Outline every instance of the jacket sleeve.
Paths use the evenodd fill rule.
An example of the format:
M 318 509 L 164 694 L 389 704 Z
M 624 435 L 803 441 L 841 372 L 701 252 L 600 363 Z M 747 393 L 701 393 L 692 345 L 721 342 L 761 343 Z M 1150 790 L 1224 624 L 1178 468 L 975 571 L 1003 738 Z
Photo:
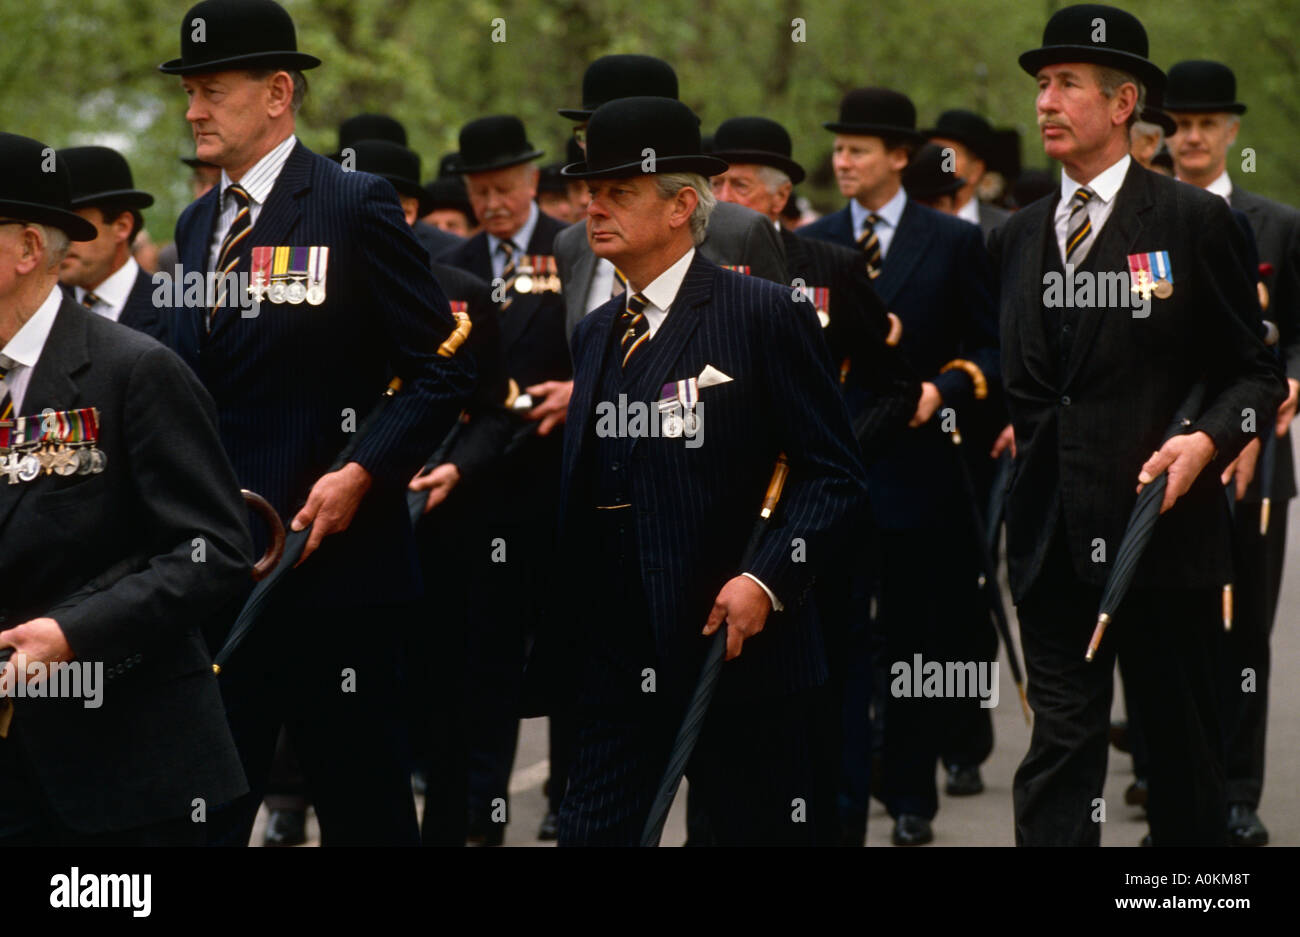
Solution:
M 485 288 L 474 293 L 468 302 L 473 328 L 466 346 L 472 354 L 477 376 L 475 391 L 467 410 L 468 421 L 447 454 L 446 461 L 457 465 L 463 481 L 478 474 L 501 455 L 513 435 L 515 420 L 504 406 L 508 385 L 496 308 L 490 298 L 490 292 Z
M 1000 380 L 997 302 L 997 287 L 992 265 L 979 228 L 968 224 L 969 231 L 963 230 L 956 253 L 956 268 L 953 281 L 959 284 L 959 296 L 962 306 L 963 325 L 960 356 L 978 367 L 990 389 Z M 941 394 L 944 407 L 952 407 L 957 411 L 959 423 L 962 410 L 973 403 L 975 385 L 967 371 L 955 368 L 931 378 Z
M 104 588 L 50 610 L 78 658 L 112 663 L 174 639 L 177 630 L 195 623 L 208 610 L 227 608 L 250 589 L 251 545 L 246 511 L 234 472 L 218 439 L 214 402 L 187 366 L 168 350 L 157 345 L 139 357 L 129 377 L 123 409 L 128 462 L 135 489 L 134 523 L 147 549 L 136 571 L 105 584 Z M 202 562 L 195 560 L 198 538 L 202 540 Z
M 430 269 L 426 252 L 413 235 L 387 182 L 376 178 L 366 187 L 357 221 L 361 260 L 371 285 L 367 320 L 383 333 L 392 370 L 402 381 L 402 388 L 358 443 L 352 459 L 370 472 L 377 483 L 403 488 L 453 425 L 473 390 L 474 367 L 469 355 L 440 356 L 437 349 L 455 327 L 448 304 Z

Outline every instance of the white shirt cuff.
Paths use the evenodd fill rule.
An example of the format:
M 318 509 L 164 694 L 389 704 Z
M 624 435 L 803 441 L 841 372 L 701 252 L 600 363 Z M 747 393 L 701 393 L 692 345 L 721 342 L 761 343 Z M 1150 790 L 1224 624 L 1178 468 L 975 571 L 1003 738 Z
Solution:
M 784 607 L 780 602 L 772 591 L 764 583 L 751 573 L 745 572 L 743 576 L 750 579 L 759 585 L 770 599 L 773 611 L 778 612 L 783 611 Z

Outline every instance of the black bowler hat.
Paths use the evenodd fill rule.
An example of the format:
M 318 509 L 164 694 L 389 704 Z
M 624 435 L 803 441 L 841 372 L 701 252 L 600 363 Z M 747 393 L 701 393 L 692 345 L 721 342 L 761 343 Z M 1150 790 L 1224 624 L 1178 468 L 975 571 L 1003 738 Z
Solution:
M 860 88 L 848 92 L 841 101 L 839 120 L 822 124 L 827 129 L 836 133 L 899 138 L 915 142 L 924 142 L 924 137 L 916 130 L 916 112 L 913 103 L 906 95 L 885 88 Z
M 952 172 L 945 171 L 943 167 L 945 148 L 935 143 L 927 143 L 919 149 L 902 172 L 902 184 L 908 196 L 918 200 L 928 200 L 944 195 L 956 193 L 966 184 L 966 180 Z
M 408 145 L 407 133 L 403 125 L 397 120 L 387 115 L 366 113 L 353 116 L 340 123 L 338 131 L 338 151 L 360 140 L 387 140 L 404 147 Z
M 114 149 L 98 146 L 85 146 L 61 149 L 57 152 L 67 167 L 71 176 L 71 204 L 74 209 L 112 202 L 136 209 L 142 209 L 154 204 L 154 197 L 146 192 L 135 189 L 130 168 L 125 158 Z
M 728 165 L 723 159 L 702 154 L 699 119 L 688 106 L 675 99 L 660 97 L 629 97 L 614 100 L 602 105 L 592 114 L 587 131 L 586 160 L 566 166 L 562 174 L 568 178 L 619 178 L 644 174 L 645 149 L 653 150 L 653 173 L 687 172 L 710 177 L 726 171 Z
M 1244 114 L 1247 109 L 1246 105 L 1236 100 L 1236 84 L 1234 72 L 1224 64 L 1206 60 L 1190 60 L 1177 63 L 1170 68 L 1162 107 L 1169 112 L 1198 112 L 1202 113 L 1221 112 Z
M 187 12 L 181 24 L 181 57 L 164 63 L 157 68 L 164 73 L 185 75 L 234 69 L 274 68 L 289 70 L 304 70 L 320 66 L 319 58 L 297 51 L 295 27 L 289 13 L 273 0 L 203 0 Z
M 538 194 L 545 193 L 563 195 L 567 195 L 567 182 L 561 174 L 564 163 L 557 162 L 540 166 L 537 190 Z
M 1154 97 L 1158 98 L 1165 84 L 1165 75 L 1148 57 L 1148 38 L 1142 24 L 1135 16 L 1118 8 L 1097 4 L 1080 4 L 1063 8 L 1052 15 L 1044 29 L 1042 47 L 1023 53 L 1019 58 L 1020 66 L 1032 76 L 1045 66 L 1073 62 L 1089 63 L 1117 69 L 1134 75 L 1143 82 Z
M 74 241 L 93 241 L 99 233 L 94 225 L 73 212 L 71 174 L 65 161 L 57 152 L 36 140 L 8 133 L 0 133 L 0 216 L 60 228 Z M 52 164 L 53 172 L 44 171 Z
M 417 217 L 421 217 L 433 210 L 429 193 L 419 184 L 420 170 L 420 158 L 418 154 L 406 147 L 389 140 L 377 139 L 361 139 L 348 142 L 355 155 L 354 170 L 379 176 L 389 181 L 401 195 L 416 198 L 419 202 Z
M 988 171 L 998 173 L 1009 182 L 1017 177 L 1021 170 L 1021 137 L 1019 131 L 1013 128 L 1001 128 L 993 130 L 990 156 L 986 160 Z
M 732 164 L 749 163 L 769 166 L 784 172 L 796 186 L 806 175 L 803 168 L 791 158 L 792 144 L 789 134 L 780 123 L 764 117 L 737 117 L 723 122 L 714 133 L 710 153 Z
M 470 203 L 464 181 L 460 176 L 454 175 L 442 175 L 426 183 L 423 187 L 429 200 L 427 212 L 444 209 L 459 211 L 465 215 L 472 228 L 477 222 L 476 216 Z
M 584 74 L 581 106 L 576 108 L 562 108 L 557 110 L 561 116 L 577 121 L 587 121 L 599 106 L 617 98 L 640 96 L 666 97 L 675 99 L 679 97 L 677 77 L 672 67 L 663 60 L 646 55 L 623 54 L 603 56 L 591 63 Z
M 983 117 L 972 111 L 961 109 L 950 109 L 941 114 L 934 127 L 923 131 L 926 137 L 930 139 L 939 138 L 951 140 L 964 144 L 977 158 L 989 163 L 992 157 L 994 148 L 994 133 L 992 127 Z
M 1166 137 L 1174 135 L 1177 131 L 1177 124 L 1169 114 L 1158 108 L 1148 106 L 1143 108 L 1140 114 L 1140 120 L 1160 127 Z
M 459 132 L 460 148 L 456 162 L 456 171 L 465 174 L 490 171 L 526 163 L 543 155 L 542 151 L 535 149 L 527 139 L 524 126 L 516 116 L 499 115 L 480 118 L 466 124 Z

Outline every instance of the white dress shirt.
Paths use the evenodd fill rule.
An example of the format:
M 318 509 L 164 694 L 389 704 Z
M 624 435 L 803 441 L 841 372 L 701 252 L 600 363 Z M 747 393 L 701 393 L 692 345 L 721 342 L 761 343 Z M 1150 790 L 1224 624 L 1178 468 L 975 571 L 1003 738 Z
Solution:
M 39 360 L 53 325 L 64 295 L 56 283 L 50 293 L 36 311 L 0 351 L 0 355 L 11 362 L 5 381 L 12 398 L 14 416 L 25 415 L 22 410 L 25 394 L 33 369 Z
M 586 300 L 585 312 L 589 313 L 610 300 L 615 280 L 615 267 L 608 259 L 598 257 L 591 284 Z
M 513 244 L 515 249 L 514 254 L 517 266 L 519 256 L 526 253 L 540 215 L 537 204 L 534 200 L 530 205 L 529 215 L 523 226 L 508 239 Z M 504 240 L 488 233 L 487 238 L 493 274 L 494 278 L 502 277 L 506 262 L 505 254 L 499 249 Z
M 907 202 L 905 190 L 900 186 L 896 194 L 875 213 L 879 219 L 873 229 L 877 236 L 881 252 L 882 261 L 886 258 L 891 244 Z M 853 225 L 853 233 L 855 241 L 860 237 L 866 224 L 867 217 L 872 212 L 855 199 L 850 202 L 850 208 Z
M 979 207 L 979 200 L 973 196 L 960 208 L 956 211 L 956 217 L 978 225 L 980 224 Z
M 264 156 L 245 173 L 238 183 L 248 194 L 250 207 L 249 214 L 250 227 L 256 224 L 259 215 L 297 141 L 296 135 L 291 134 Z M 208 271 L 215 269 L 222 243 L 239 210 L 237 200 L 226 191 L 234 182 L 223 169 L 220 182 L 219 197 L 220 216 L 215 226 L 208 259 Z
M 1231 197 L 1233 190 L 1233 186 L 1226 168 L 1217 178 L 1206 187 L 1207 191 L 1219 196 L 1231 204 Z
M 1103 227 L 1113 210 L 1116 197 L 1131 164 L 1131 157 L 1126 152 L 1120 159 L 1093 179 L 1087 186 L 1095 195 L 1085 205 L 1091 224 L 1091 244 L 1095 245 Z M 1066 258 L 1066 242 L 1069 232 L 1069 217 L 1074 193 L 1082 184 L 1070 178 L 1063 170 L 1061 182 L 1061 196 L 1054 215 L 1055 230 L 1063 264 Z
M 95 313 L 115 322 L 119 321 L 125 304 L 133 287 L 140 267 L 133 257 L 128 256 L 126 263 L 118 270 L 105 279 L 99 286 L 89 291 L 95 294 L 97 301 L 90 309 Z M 87 291 L 78 285 L 74 289 L 76 301 L 82 305 Z

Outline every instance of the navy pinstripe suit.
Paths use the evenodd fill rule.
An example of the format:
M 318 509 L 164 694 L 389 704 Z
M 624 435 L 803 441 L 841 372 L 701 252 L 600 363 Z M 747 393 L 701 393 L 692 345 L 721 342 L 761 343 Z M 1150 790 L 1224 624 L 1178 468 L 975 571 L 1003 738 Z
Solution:
M 165 307 L 154 304 L 153 297 L 155 289 L 150 275 L 142 269 L 137 272 L 137 276 L 118 319 L 119 323 L 154 337 L 164 344 L 168 343 L 168 325 L 170 317 Z
M 172 319 L 173 344 L 211 393 L 217 405 L 219 430 L 241 484 L 264 495 L 287 523 L 348 439 L 346 411 L 354 411 L 358 427 L 393 374 L 402 378 L 403 387 L 358 445 L 353 457 L 374 479 L 347 531 L 325 538 L 317 554 L 285 579 L 251 637 L 221 676 L 229 717 L 253 792 L 212 818 L 214 842 L 246 843 L 267 776 L 277 730 L 283 720 L 309 779 L 326 843 L 417 842 L 399 684 L 401 631 L 388 626 L 402 615 L 391 610 L 419 596 L 420 578 L 405 498 L 406 484 L 453 424 L 472 388 L 473 368 L 468 359 L 436 355 L 453 324 L 446 300 L 430 272 L 428 257 L 407 226 L 391 183 L 361 172 L 350 173 L 299 144 L 293 148 L 240 251 L 236 273 L 248 271 L 253 246 L 329 246 L 326 297 L 321 305 L 262 302 L 258 316 L 245 318 L 234 304 L 218 311 L 208 334 L 205 308 L 177 308 Z M 205 271 L 220 195 L 215 189 L 186 208 L 177 224 L 178 257 L 184 271 Z M 344 668 L 356 673 L 355 693 L 339 692 Z
M 721 840 L 796 840 L 805 830 L 790 822 L 790 778 L 807 801 L 815 799 L 805 706 L 811 691 L 826 679 L 826 665 L 814 604 L 808 601 L 817 568 L 834 554 L 865 506 L 865 476 L 813 310 L 778 285 L 723 270 L 697 253 L 662 326 L 622 374 L 610 349 L 620 303 L 614 299 L 582 320 L 574 334 L 575 381 L 565 442 L 561 504 L 562 530 L 571 570 L 586 570 L 598 596 L 613 601 L 620 592 L 632 601 L 618 608 L 592 601 L 580 615 L 582 652 L 587 659 L 580 749 L 560 818 L 563 842 L 630 842 L 638 836 L 686 697 L 698 674 L 707 643 L 699 634 L 721 586 L 743 571 L 751 572 L 773 590 L 787 610 L 770 615 L 764 632 L 747 642 L 740 658 L 725 664 L 714 711 L 691 768 Z M 613 388 L 652 405 L 664 383 L 700 375 L 709 364 L 733 380 L 700 390 L 703 440 L 689 450 L 680 438 L 597 438 L 595 407 Z M 792 466 L 780 509 L 747 571 L 737 568 L 777 455 L 785 451 Z M 631 506 L 618 522 L 635 561 L 613 568 L 602 518 L 619 512 L 595 512 L 594 486 L 621 475 Z M 656 693 L 642 693 L 643 667 L 656 669 Z M 747 772 L 749 796 L 736 797 L 737 771 Z M 765 753 L 755 733 L 760 725 L 771 731 Z M 796 542 L 807 548 L 801 563 Z

